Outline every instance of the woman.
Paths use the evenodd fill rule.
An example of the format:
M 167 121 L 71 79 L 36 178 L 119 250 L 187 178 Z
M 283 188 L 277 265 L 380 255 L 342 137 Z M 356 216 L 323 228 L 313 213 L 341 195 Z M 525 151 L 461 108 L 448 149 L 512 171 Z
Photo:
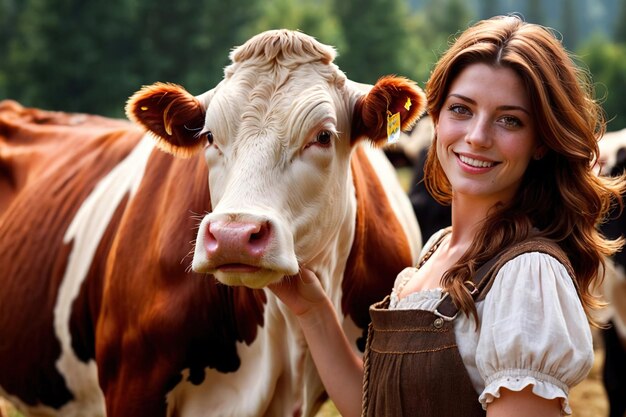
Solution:
M 598 155 L 597 139 L 605 132 L 601 109 L 593 99 L 585 74 L 579 71 L 552 32 L 511 15 L 482 21 L 467 29 L 441 58 L 427 83 L 428 111 L 435 124 L 435 137 L 425 167 L 425 185 L 436 199 L 452 206 L 452 226 L 434 235 L 425 245 L 420 263 L 401 272 L 389 297 L 370 308 L 373 320 L 364 361 L 353 354 L 342 333 L 332 306 L 311 271 L 271 288 L 297 315 L 326 390 L 343 416 L 359 415 L 488 416 L 557 416 L 571 413 L 567 391 L 586 377 L 594 359 L 589 325 L 590 312 L 599 305 L 590 292 L 602 277 L 603 258 L 621 248 L 621 241 L 606 240 L 595 228 L 615 201 L 621 205 L 622 179 L 597 178 L 591 169 Z

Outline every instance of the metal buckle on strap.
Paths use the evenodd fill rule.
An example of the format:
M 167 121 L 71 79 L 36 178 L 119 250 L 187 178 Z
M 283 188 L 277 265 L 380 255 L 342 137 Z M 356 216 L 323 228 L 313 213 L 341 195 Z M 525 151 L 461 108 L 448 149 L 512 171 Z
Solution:
M 478 293 L 478 289 L 473 281 L 468 280 L 464 282 L 464 284 L 468 290 L 470 295 L 472 295 L 472 296 Z
M 443 319 L 443 320 L 450 321 L 454 320 L 458 315 L 458 309 L 457 312 L 452 316 L 448 316 L 440 312 L 439 311 L 439 307 L 449 295 L 449 293 L 445 291 L 442 295 L 442 296 L 435 306 L 435 309 L 433 310 L 433 314 Z

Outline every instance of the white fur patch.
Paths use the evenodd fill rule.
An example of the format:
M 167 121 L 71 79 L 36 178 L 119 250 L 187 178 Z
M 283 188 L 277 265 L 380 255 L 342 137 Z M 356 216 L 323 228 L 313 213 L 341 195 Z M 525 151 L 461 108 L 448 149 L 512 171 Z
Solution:
M 72 306 L 86 277 L 99 243 L 120 203 L 128 193 L 134 194 L 140 184 L 148 158 L 153 148 L 153 139 L 145 137 L 131 153 L 101 181 L 80 208 L 65 234 L 64 243 L 73 242 L 73 246 L 59 291 L 54 310 L 54 329 L 61 346 L 61 355 L 57 361 L 57 368 L 64 378 L 69 389 L 75 397 L 75 401 L 67 404 L 59 410 L 57 415 L 50 409 L 51 414 L 66 417 L 105 416 L 104 396 L 98 384 L 96 364 L 93 360 L 86 364 L 77 357 L 72 349 L 69 324 Z

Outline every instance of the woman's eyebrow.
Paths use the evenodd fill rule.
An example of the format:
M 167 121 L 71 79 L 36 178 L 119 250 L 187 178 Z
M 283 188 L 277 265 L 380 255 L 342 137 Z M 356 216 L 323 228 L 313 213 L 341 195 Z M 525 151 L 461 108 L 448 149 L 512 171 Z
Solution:
M 529 111 L 525 108 L 521 106 L 513 105 L 503 105 L 496 108 L 499 110 L 518 110 L 523 112 L 529 115 L 530 116 L 531 115 Z M 449 97 L 455 97 L 462 100 L 474 105 L 478 104 L 477 103 L 476 101 L 468 97 L 461 94 L 456 93 L 452 93 L 447 96 Z

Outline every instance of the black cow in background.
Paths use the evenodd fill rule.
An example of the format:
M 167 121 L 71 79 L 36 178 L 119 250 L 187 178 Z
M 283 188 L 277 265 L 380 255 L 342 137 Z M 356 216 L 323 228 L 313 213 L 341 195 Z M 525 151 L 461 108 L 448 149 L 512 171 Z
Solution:
M 603 370 L 603 382 L 609 401 L 610 412 L 608 417 L 626 417 L 626 249 L 612 256 L 612 263 L 608 265 L 603 291 L 605 299 L 609 302 L 606 319 L 609 326 L 602 331 L 605 350 L 605 360 Z M 626 168 L 626 129 L 607 133 L 600 142 L 600 149 L 601 157 L 599 163 L 601 175 L 620 175 Z M 610 217 L 610 220 L 601 226 L 601 230 L 607 237 L 615 238 L 626 235 L 626 212 L 619 212 L 617 207 Z
M 419 224 L 424 242 L 437 231 L 451 225 L 451 207 L 448 205 L 443 205 L 437 202 L 430 194 L 427 190 L 423 182 L 424 176 L 424 168 L 428 147 L 420 151 L 415 161 L 415 165 L 409 191 L 409 197 L 416 215 L 419 220 Z

